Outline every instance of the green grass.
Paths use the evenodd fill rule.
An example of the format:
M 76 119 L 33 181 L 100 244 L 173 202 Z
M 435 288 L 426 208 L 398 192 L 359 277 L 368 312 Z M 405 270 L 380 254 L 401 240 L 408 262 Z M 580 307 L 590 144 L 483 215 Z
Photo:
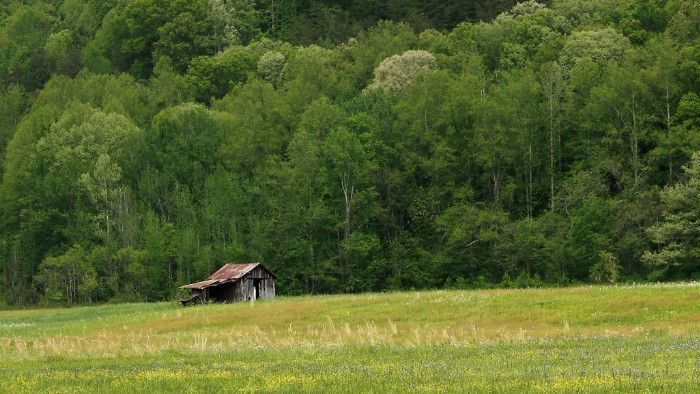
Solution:
M 689 392 L 700 386 L 700 283 L 639 286 L 517 290 L 447 291 L 284 298 L 253 303 L 182 308 L 172 303 L 109 305 L 90 307 L 0 312 L 0 391 L 108 391 L 117 392 L 176 391 L 214 392 L 243 390 L 271 392 L 308 391 L 381 392 L 410 391 L 659 391 Z

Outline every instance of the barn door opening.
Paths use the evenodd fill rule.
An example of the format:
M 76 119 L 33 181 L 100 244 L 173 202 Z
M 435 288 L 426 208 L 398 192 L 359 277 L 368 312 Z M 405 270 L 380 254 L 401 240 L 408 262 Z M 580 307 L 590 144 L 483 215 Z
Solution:
M 260 291 L 261 279 L 255 279 L 253 280 L 254 290 L 254 297 L 255 299 L 259 299 L 260 297 Z

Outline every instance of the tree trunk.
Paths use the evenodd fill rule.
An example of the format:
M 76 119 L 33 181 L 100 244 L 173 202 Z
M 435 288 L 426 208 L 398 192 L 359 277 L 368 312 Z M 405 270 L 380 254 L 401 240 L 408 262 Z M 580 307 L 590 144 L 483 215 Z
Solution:
M 638 164 L 639 160 L 638 153 L 638 134 L 636 118 L 635 97 L 635 93 L 633 90 L 632 95 L 632 101 L 630 109 L 631 114 L 632 118 L 632 157 L 632 161 L 634 176 L 634 186 L 636 189 L 639 179 L 639 168 Z
M 561 134 L 559 130 L 560 121 L 558 118 L 561 102 L 563 98 L 563 85 L 560 66 L 552 62 L 547 69 L 543 71 L 542 85 L 544 94 L 547 98 L 549 122 L 550 178 L 550 207 L 553 211 L 555 207 L 554 191 L 555 171 L 555 143 L 557 143 L 561 151 Z M 561 168 L 561 159 L 558 164 Z
M 311 271 L 309 289 L 311 294 L 315 294 L 316 278 L 315 276 L 317 268 L 315 264 L 314 252 L 313 241 L 313 236 L 311 228 L 309 227 L 308 239 L 309 245 L 310 258 L 309 261 L 312 272 Z
M 527 202 L 527 217 L 532 219 L 533 209 L 532 205 L 532 201 L 533 175 L 533 170 L 532 147 L 532 131 L 528 143 L 528 150 L 529 154 L 528 167 L 529 172 L 528 176 L 528 183 L 526 196 Z
M 345 224 L 343 234 L 344 240 L 348 240 L 352 235 L 350 226 L 352 205 L 354 194 L 354 182 L 350 180 L 351 176 L 348 170 L 341 179 L 341 186 L 342 186 L 345 204 L 344 217 Z M 344 283 L 349 273 L 350 260 L 348 255 L 345 251 L 343 260 L 344 264 L 342 272 L 342 277 Z
M 554 130 L 553 107 L 553 97 L 551 94 L 549 98 L 550 122 L 550 206 L 553 211 L 555 207 L 554 200 Z
M 666 95 L 665 99 L 666 99 L 666 132 L 667 138 L 670 134 L 670 126 L 671 122 L 670 107 L 670 92 L 668 76 L 665 80 Z M 669 178 L 668 185 L 671 186 L 673 185 L 673 160 L 672 155 L 673 154 L 669 153 Z
M 497 153 L 495 160 L 494 166 L 492 170 L 493 185 L 493 189 L 494 201 L 497 201 L 499 197 L 501 177 L 500 161 L 500 157 Z

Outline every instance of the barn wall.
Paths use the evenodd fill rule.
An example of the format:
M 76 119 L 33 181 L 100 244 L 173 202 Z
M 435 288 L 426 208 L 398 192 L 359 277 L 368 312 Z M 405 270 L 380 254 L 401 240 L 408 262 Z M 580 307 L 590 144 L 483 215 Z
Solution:
M 247 273 L 244 277 L 245 278 L 269 279 L 272 278 L 270 274 L 264 269 L 260 266 L 257 266 L 256 268 Z
M 275 297 L 275 288 L 274 277 L 267 271 L 259 266 L 243 276 L 239 282 L 243 282 L 242 286 L 245 291 L 244 299 L 242 300 L 247 301 L 256 298 L 255 289 L 255 284 L 256 280 L 259 280 L 259 293 L 257 298 L 264 299 L 271 299 Z
M 234 294 L 233 292 L 232 302 L 241 302 L 246 300 L 245 295 L 245 293 L 242 281 L 238 280 L 239 281 L 233 282 L 234 286 Z
M 273 277 L 268 279 L 262 280 L 260 286 L 260 298 L 263 299 L 271 299 L 275 297 L 275 285 Z

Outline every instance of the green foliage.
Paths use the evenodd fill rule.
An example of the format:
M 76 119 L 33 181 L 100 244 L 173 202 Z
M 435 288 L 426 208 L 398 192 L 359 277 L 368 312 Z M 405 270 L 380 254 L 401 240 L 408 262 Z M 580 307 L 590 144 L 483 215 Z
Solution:
M 696 244 L 700 235 L 698 231 L 698 209 L 700 202 L 700 155 L 696 153 L 686 171 L 688 177 L 686 181 L 664 189 L 661 195 L 663 201 L 666 205 L 666 210 L 663 214 L 663 220 L 647 229 L 651 239 L 656 245 L 655 249 L 645 251 L 642 260 L 652 267 L 654 277 L 691 275 L 697 269 L 698 251 Z
M 129 120 L 119 114 L 107 114 L 84 105 L 77 105 L 67 111 L 36 144 L 36 153 L 30 165 L 31 192 L 28 212 L 59 212 L 64 219 L 61 224 L 56 223 L 65 237 L 71 234 L 87 236 L 82 242 L 92 239 L 99 239 L 104 245 L 112 245 L 115 235 L 128 214 L 128 208 L 125 201 L 127 192 L 122 177 L 120 164 L 128 157 L 126 151 L 134 149 L 140 130 Z M 80 217 L 77 223 L 70 220 L 71 216 Z
M 621 268 L 616 257 L 612 253 L 605 251 L 601 251 L 599 255 L 599 261 L 590 268 L 590 278 L 597 283 L 606 282 L 613 285 L 619 278 L 619 272 Z
M 204 13 L 204 9 L 201 2 L 189 2 L 179 1 L 173 2 L 162 0 L 134 0 L 125 4 L 122 12 L 126 33 L 125 37 L 120 38 L 123 53 L 132 74 L 138 78 L 148 77 L 150 73 L 152 47 L 157 44 L 161 47 L 165 55 L 172 53 L 180 38 L 179 34 L 196 34 L 200 27 L 196 26 L 194 32 L 176 30 L 186 26 L 179 26 L 175 23 L 177 18 L 182 18 L 191 24 L 197 17 L 202 18 Z M 186 38 L 182 37 L 186 43 Z
M 3 20 L 0 29 L 0 81 L 4 87 L 11 84 L 18 84 L 24 86 L 29 90 L 40 89 L 49 78 L 52 70 L 50 62 L 44 49 L 44 45 L 51 32 L 51 28 L 54 22 L 54 18 L 40 8 L 33 7 L 21 4 L 17 6 L 11 14 Z
M 279 275 L 278 291 L 285 294 L 356 292 L 440 287 L 528 287 L 584 281 L 662 280 L 697 277 L 697 252 L 694 153 L 700 150 L 700 19 L 694 1 L 559 0 L 543 3 L 502 0 L 441 2 L 428 1 L 276 2 L 202 0 L 4 1 L 0 7 L 0 254 L 7 273 L 7 291 L 0 303 L 29 303 L 52 298 L 66 302 L 159 300 L 173 297 L 176 286 L 204 278 L 225 262 L 262 261 Z M 93 272 L 70 294 L 55 278 L 79 247 Z
M 213 53 L 214 47 L 214 43 L 211 37 L 208 37 L 208 32 L 211 27 L 205 20 L 197 20 L 195 15 L 189 12 L 183 12 L 176 16 L 173 20 L 169 21 L 158 29 L 159 40 L 154 44 L 153 56 L 156 60 L 161 56 L 167 56 L 172 59 L 175 70 L 179 72 L 184 72 L 192 59 L 197 56 L 209 54 Z
M 13 85 L 0 91 L 0 158 L 5 158 L 5 149 L 9 141 L 13 136 L 19 122 L 27 107 L 27 96 L 18 85 Z M 0 160 L 0 168 L 4 168 L 4 163 Z
M 243 49 L 238 47 L 234 47 L 213 57 L 198 57 L 193 59 L 190 64 L 186 76 L 189 83 L 193 86 L 195 97 L 198 102 L 209 103 L 214 99 L 219 99 L 225 96 L 228 91 L 237 83 L 245 81 L 249 72 L 255 70 L 255 60 L 248 52 Z
M 674 122 L 682 125 L 688 128 L 700 129 L 700 97 L 694 92 L 688 92 L 680 99 L 677 110 L 674 117 Z
M 585 279 L 585 274 L 599 259 L 604 260 L 601 254 L 611 247 L 612 241 L 612 222 L 616 208 L 613 204 L 598 197 L 588 197 L 583 203 L 572 219 L 572 226 L 567 235 L 570 246 L 570 252 L 575 264 L 572 270 L 575 278 Z
M 78 54 L 73 46 L 73 39 L 72 34 L 67 28 L 61 31 L 50 35 L 47 40 L 44 49 L 48 61 L 52 63 L 57 73 L 74 76 L 80 68 Z
M 96 275 L 94 267 L 90 265 L 86 258 L 86 252 L 79 246 L 75 246 L 59 257 L 48 257 L 39 265 L 38 272 L 35 278 L 35 282 L 44 288 L 47 299 L 54 301 L 64 301 L 70 303 L 75 303 L 81 301 L 91 301 L 95 296 L 99 284 Z
M 377 67 L 374 72 L 375 75 L 373 83 L 367 88 L 372 89 L 382 89 L 397 92 L 401 90 L 404 86 L 409 85 L 414 76 L 421 71 L 428 71 L 437 68 L 437 64 L 434 56 L 428 52 L 411 50 L 405 52 L 400 55 L 395 55 L 384 60 Z
M 217 151 L 221 143 L 221 134 L 213 113 L 200 105 L 187 103 L 163 111 L 154 118 L 150 133 L 146 134 L 145 140 L 149 147 L 147 162 L 152 164 L 170 183 L 189 187 L 195 190 L 200 190 L 207 175 L 213 172 L 216 166 L 217 158 Z
M 625 50 L 629 44 L 629 41 L 614 30 L 607 27 L 607 29 L 575 32 L 571 35 L 562 49 L 561 58 L 567 64 L 572 65 L 578 62 L 582 58 L 589 58 L 596 62 L 604 63 L 610 60 L 616 60 L 621 58 Z
M 248 43 L 259 34 L 262 33 L 261 26 L 263 22 L 263 11 L 257 8 L 254 0 L 236 0 L 232 1 L 212 0 L 206 2 L 208 14 L 208 18 L 214 30 L 213 38 L 218 51 L 229 45 L 233 44 Z
M 257 69 L 262 78 L 271 83 L 275 87 L 279 87 L 284 79 L 285 58 L 281 52 L 272 51 L 264 54 L 258 62 Z

